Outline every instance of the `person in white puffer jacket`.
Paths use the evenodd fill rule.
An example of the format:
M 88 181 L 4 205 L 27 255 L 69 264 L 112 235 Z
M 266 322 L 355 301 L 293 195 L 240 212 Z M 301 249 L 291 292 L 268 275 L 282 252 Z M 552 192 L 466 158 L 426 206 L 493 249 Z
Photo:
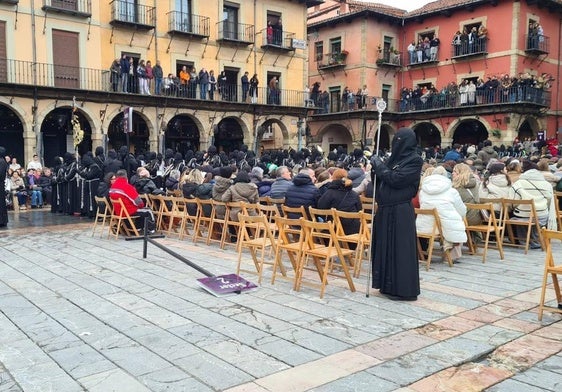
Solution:
M 490 165 L 488 172 L 488 176 L 480 185 L 479 194 L 481 198 L 495 199 L 508 198 L 508 194 L 511 187 L 511 181 L 507 173 L 505 164 L 498 161 Z M 502 207 L 501 203 L 494 203 L 494 210 L 499 213 Z
M 464 223 L 464 219 L 467 210 L 457 190 L 452 187 L 452 182 L 447 176 L 446 170 L 442 166 L 438 166 L 432 173 L 423 180 L 419 194 L 420 206 L 423 209 L 429 209 L 436 208 L 441 222 L 445 242 L 444 246 L 445 250 L 454 249 L 451 253 L 452 258 L 455 260 L 460 257 L 460 246 L 467 241 L 466 228 Z M 418 232 L 432 232 L 433 222 L 431 217 L 426 215 L 419 215 L 416 220 L 416 227 Z

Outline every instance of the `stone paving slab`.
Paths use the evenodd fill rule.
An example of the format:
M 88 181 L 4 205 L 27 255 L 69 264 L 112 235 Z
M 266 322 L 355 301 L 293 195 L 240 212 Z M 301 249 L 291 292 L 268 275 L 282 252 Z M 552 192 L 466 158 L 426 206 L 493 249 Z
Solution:
M 365 295 L 365 276 L 356 281 L 357 292 L 351 294 L 344 279 L 332 278 L 323 299 L 318 298 L 318 289 L 307 286 L 294 293 L 291 282 L 280 280 L 270 286 L 271 267 L 266 268 L 262 287 L 255 292 L 218 299 L 200 289 L 194 281 L 201 275 L 149 244 L 148 259 L 142 259 L 142 242 L 92 237 L 87 223 L 43 229 L 0 231 L 0 391 L 43 391 L 56 383 L 56 391 L 150 391 L 359 391 L 494 390 L 560 390 L 562 337 L 562 316 L 545 313 L 542 323 L 537 320 L 537 306 L 545 253 L 531 250 L 526 257 L 520 249 L 506 249 L 506 260 L 498 260 L 497 252 L 492 251 L 484 265 L 480 256 L 465 256 L 451 268 L 442 263 L 433 262 L 429 271 L 421 270 L 422 295 L 416 303 L 395 303 L 372 290 L 368 299 Z M 234 272 L 237 256 L 230 246 L 226 250 L 167 237 L 160 242 L 216 274 Z M 243 259 L 246 268 L 252 268 L 251 260 Z M 32 246 L 38 252 L 20 252 Z M 562 246 L 555 244 L 557 252 L 562 252 Z M 555 297 L 549 289 L 549 302 Z

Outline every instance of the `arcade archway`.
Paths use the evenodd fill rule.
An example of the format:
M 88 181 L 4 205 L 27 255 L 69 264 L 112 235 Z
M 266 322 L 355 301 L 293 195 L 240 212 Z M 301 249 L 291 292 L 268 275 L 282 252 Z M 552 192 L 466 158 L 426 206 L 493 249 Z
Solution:
M 16 157 L 18 161 L 22 166 L 25 164 L 24 159 L 24 148 L 23 129 L 23 125 L 20 119 L 12 109 L 4 105 L 0 105 L 0 143 L 6 150 L 7 154 L 12 157 Z M 0 157 L 2 159 L 5 157 Z
M 286 136 L 284 131 L 286 131 L 283 124 L 276 120 L 268 120 L 258 127 L 257 137 L 258 143 L 258 151 L 278 150 L 283 148 L 285 141 Z
M 230 117 L 222 120 L 217 124 L 214 130 L 214 144 L 217 148 L 218 151 L 223 151 L 227 154 L 235 150 L 240 150 L 244 143 L 244 134 L 241 126 L 235 118 Z
M 147 123 L 141 115 L 136 112 L 133 112 L 133 121 L 132 128 L 133 132 L 129 136 L 129 151 L 136 155 L 147 152 L 149 149 L 149 131 Z M 121 146 L 127 146 L 127 138 L 124 129 L 124 113 L 120 113 L 114 117 L 108 128 L 108 148 L 118 151 Z
M 537 133 L 538 132 L 535 132 L 539 129 L 535 129 L 531 123 L 527 118 L 521 125 L 518 130 L 518 132 L 517 136 L 520 141 L 523 141 L 528 139 L 531 140 L 535 140 Z
M 353 151 L 353 140 L 352 136 L 350 132 L 345 126 L 338 124 L 331 124 L 322 129 L 318 136 L 321 147 L 323 151 L 332 151 L 341 147 L 344 152 L 348 153 Z
M 421 123 L 416 125 L 413 129 L 416 135 L 418 145 L 422 148 L 430 147 L 434 147 L 441 144 L 441 135 L 439 131 L 436 126 L 430 123 Z
M 194 120 L 189 115 L 178 115 L 169 120 L 165 133 L 165 149 L 171 149 L 175 152 L 180 152 L 184 157 L 188 150 L 196 151 L 200 149 L 200 135 L 199 130 Z
M 72 119 L 73 111 L 73 107 L 61 107 L 53 110 L 46 116 L 41 125 L 41 131 L 43 139 L 43 156 L 46 167 L 54 165 L 54 158 L 57 156 L 63 157 L 66 152 L 74 152 Z M 78 146 L 78 154 L 82 155 L 86 152 L 92 150 L 91 127 L 89 122 L 81 111 L 78 108 L 74 113 L 78 118 L 81 128 L 84 132 L 84 136 L 82 141 Z
M 453 136 L 453 144 L 456 143 L 463 145 L 464 144 L 469 144 L 478 145 L 489 137 L 488 132 L 486 128 L 480 121 L 472 119 L 464 120 L 459 123 L 454 131 Z

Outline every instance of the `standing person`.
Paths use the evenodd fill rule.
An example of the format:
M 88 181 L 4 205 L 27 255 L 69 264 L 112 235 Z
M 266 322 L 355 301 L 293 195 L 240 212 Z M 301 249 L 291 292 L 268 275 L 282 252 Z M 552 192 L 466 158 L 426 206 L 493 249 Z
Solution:
M 152 69 L 153 76 L 155 81 L 155 86 L 154 91 L 155 95 L 159 95 L 161 94 L 163 79 L 163 70 L 160 63 L 160 60 L 157 60 L 155 65 Z
M 374 155 L 371 162 L 376 178 L 376 190 L 375 197 L 378 204 L 378 209 L 375 218 L 374 227 L 373 278 L 372 287 L 394 300 L 416 300 L 420 292 L 418 256 L 416 246 L 416 234 L 415 217 L 412 199 L 418 191 L 423 160 L 418 155 L 416 151 L 417 144 L 415 132 L 408 128 L 400 128 L 392 140 L 392 155 L 385 165 L 378 156 Z
M 216 78 L 214 74 L 214 70 L 211 70 L 209 73 L 209 85 L 208 89 L 209 93 L 209 98 L 210 100 L 214 100 L 214 93 L 216 90 L 217 86 L 217 82 Z
M 179 73 L 180 86 L 181 96 L 186 97 L 188 92 L 188 88 L 190 79 L 190 74 L 187 69 L 187 66 L 183 65 Z
M 248 95 L 250 83 L 248 78 L 249 72 L 248 74 L 247 70 L 241 78 L 242 94 L 242 102 L 246 102 Z
M 152 82 L 152 79 L 154 79 L 153 68 L 149 59 L 146 63 L 145 68 L 146 72 L 147 88 L 147 94 L 150 95 L 150 91 Z
M 258 93 L 258 89 L 259 81 L 257 75 L 258 74 L 254 74 L 250 80 L 249 83 L 249 94 L 251 98 L 251 103 L 257 103 Z
M 222 100 L 229 100 L 229 95 L 227 91 L 227 77 L 224 70 L 219 75 L 217 84 L 218 86 L 218 91 L 221 96 Z
M 281 18 L 279 18 L 276 24 L 272 26 L 273 28 L 273 41 L 274 45 L 281 46 L 282 46 L 283 42 L 283 29 L 282 22 Z
M 137 73 L 139 88 L 139 93 L 145 95 L 150 95 L 150 93 L 148 89 L 148 81 L 145 63 L 141 58 L 137 67 Z
M 123 54 L 121 59 L 120 62 L 121 84 L 122 88 L 122 92 L 126 93 L 130 91 L 128 89 L 129 77 L 130 65 L 128 57 L 124 54 Z
M 0 145 L 0 207 L 0 227 L 6 227 L 8 223 L 8 217 L 6 201 L 6 176 L 8 168 L 8 164 L 6 160 L 1 157 L 4 157 L 6 153 L 6 149 Z
M 199 73 L 198 77 L 198 81 L 200 89 L 200 99 L 205 100 L 207 99 L 207 93 L 209 90 L 209 80 L 210 76 L 206 69 L 202 68 Z
M 121 73 L 120 59 L 118 58 L 112 62 L 110 69 L 110 79 L 111 87 L 113 92 L 117 92 L 119 88 L 119 84 Z

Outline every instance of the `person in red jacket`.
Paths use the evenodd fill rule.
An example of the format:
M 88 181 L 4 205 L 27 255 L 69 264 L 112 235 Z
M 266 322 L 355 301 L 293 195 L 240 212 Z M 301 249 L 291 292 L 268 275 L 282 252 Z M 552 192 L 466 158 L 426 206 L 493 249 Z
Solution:
M 113 182 L 109 191 L 109 196 L 112 201 L 122 200 L 125 208 L 130 216 L 137 216 L 141 219 L 136 219 L 135 223 L 138 229 L 143 229 L 145 218 L 148 218 L 148 229 L 151 233 L 154 232 L 155 226 L 155 222 L 153 212 L 149 208 L 145 208 L 144 203 L 133 185 L 129 184 L 126 170 L 121 169 L 117 171 L 115 181 Z M 121 206 L 117 203 L 113 203 L 114 209 L 114 213 L 118 216 L 121 212 Z

